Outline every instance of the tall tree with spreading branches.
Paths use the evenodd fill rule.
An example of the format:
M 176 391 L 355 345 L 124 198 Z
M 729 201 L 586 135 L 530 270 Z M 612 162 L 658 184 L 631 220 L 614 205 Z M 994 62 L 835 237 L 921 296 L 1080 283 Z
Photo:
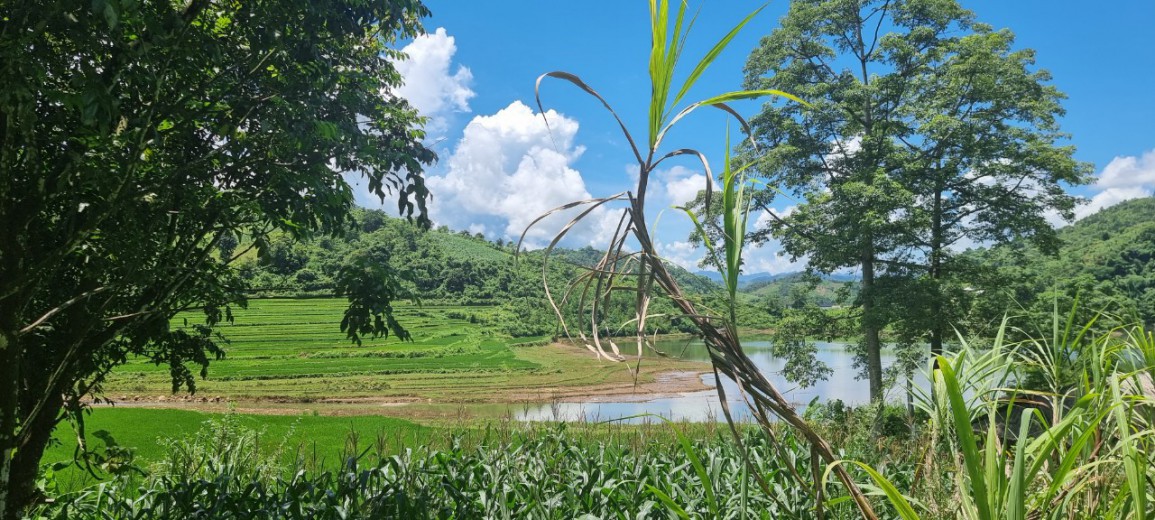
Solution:
M 243 1 L 32 0 L 0 3 L 0 179 L 0 347 L 0 516 L 13 519 L 36 498 L 34 488 L 39 461 L 58 423 L 70 418 L 83 442 L 85 401 L 99 397 L 107 373 L 134 355 L 170 368 L 174 389 L 195 389 L 195 379 L 221 351 L 211 326 L 230 317 L 229 306 L 243 302 L 244 285 L 228 263 L 251 248 L 266 249 L 271 232 L 301 238 L 320 233 L 337 233 L 350 225 L 353 194 L 343 175 L 363 175 L 373 194 L 396 197 L 401 212 L 427 224 L 422 168 L 436 158 L 422 143 L 421 119 L 405 101 L 391 94 L 402 80 L 390 60 L 400 55 L 386 46 L 397 38 L 415 35 L 426 10 L 417 0 Z M 398 295 L 391 273 L 380 266 L 353 267 L 339 277 L 352 302 L 343 326 L 353 340 L 365 334 L 405 333 L 391 317 L 390 300 Z M 187 309 L 203 309 L 205 325 L 170 327 L 174 314 Z
M 856 300 L 861 328 L 861 356 L 874 401 L 883 398 L 880 332 L 893 326 L 908 344 L 930 342 L 932 353 L 941 354 L 945 333 L 965 307 L 965 278 L 972 266 L 956 260 L 956 252 L 971 244 L 1026 238 L 1053 250 L 1056 236 L 1046 217 L 1050 212 L 1071 220 L 1077 200 L 1063 189 L 1086 181 L 1087 166 L 1075 161 L 1058 128 L 1062 97 L 1045 71 L 1034 69 L 1034 52 L 1013 49 L 1013 33 L 974 22 L 974 15 L 951 0 L 801 0 L 793 2 L 779 29 L 767 36 L 747 59 L 746 88 L 788 90 L 812 104 L 769 103 L 751 122 L 759 148 L 748 148 L 743 157 L 769 185 L 797 196 L 797 211 L 772 218 L 767 229 L 754 231 L 757 238 L 777 237 L 791 257 L 807 259 L 810 270 L 826 273 L 853 267 L 861 273 L 861 289 Z M 755 197 L 765 209 L 775 194 L 767 192 Z

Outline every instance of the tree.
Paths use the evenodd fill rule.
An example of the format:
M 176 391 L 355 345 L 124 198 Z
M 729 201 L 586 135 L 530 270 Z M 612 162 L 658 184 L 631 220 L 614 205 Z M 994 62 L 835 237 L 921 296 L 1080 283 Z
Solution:
M 351 225 L 352 192 L 342 173 L 366 177 L 370 190 L 383 199 L 392 192 L 402 212 L 427 224 L 422 168 L 436 157 L 421 142 L 420 118 L 404 100 L 390 94 L 402 79 L 387 58 L 399 55 L 385 46 L 396 37 L 414 35 L 427 11 L 418 1 L 139 2 L 122 0 L 29 1 L 0 3 L 0 212 L 0 389 L 0 515 L 11 519 L 35 499 L 33 486 L 40 458 L 57 424 L 69 417 L 83 440 L 85 399 L 98 398 L 105 375 L 133 355 L 170 367 L 174 389 L 195 390 L 195 370 L 203 375 L 212 357 L 223 355 L 215 343 L 211 325 L 230 318 L 229 305 L 242 303 L 244 283 L 218 252 L 226 236 L 263 252 L 273 231 L 296 238 L 337 233 Z M 350 307 L 361 313 L 351 323 L 377 323 L 377 327 L 348 327 L 350 335 L 387 333 L 389 320 L 372 314 L 389 309 L 378 302 Z M 169 319 L 184 309 L 204 309 L 206 324 L 173 328 Z
M 764 239 L 772 233 L 794 259 L 806 257 L 812 270 L 827 273 L 850 267 L 861 270 L 861 288 L 856 301 L 860 314 L 864 358 L 872 399 L 881 399 L 883 389 L 880 332 L 889 326 L 930 341 L 934 352 L 941 352 L 944 331 L 961 306 L 954 306 L 969 266 L 955 260 L 955 251 L 972 242 L 999 242 L 1022 236 L 1053 249 L 1055 232 L 1044 216 L 1051 211 L 1070 220 L 1077 199 L 1064 192 L 1063 185 L 1085 183 L 1088 167 L 1073 160 L 1073 147 L 1057 145 L 1061 94 L 1047 83 L 1049 74 L 1035 70 L 1032 50 L 1012 50 L 1013 34 L 974 22 L 974 15 L 951 0 L 805 0 L 793 2 L 780 27 L 763 40 L 746 62 L 746 88 L 786 90 L 811 104 L 768 104 L 751 122 L 762 153 L 747 152 L 746 158 L 771 186 L 796 193 L 801 200 L 795 212 L 773 219 L 769 228 L 754 236 Z M 773 194 L 765 191 L 758 199 L 765 210 Z

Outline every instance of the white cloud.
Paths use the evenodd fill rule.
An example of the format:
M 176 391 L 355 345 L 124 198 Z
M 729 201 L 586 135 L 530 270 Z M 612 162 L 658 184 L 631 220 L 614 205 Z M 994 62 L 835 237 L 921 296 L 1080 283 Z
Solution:
M 1144 152 L 1140 157 L 1130 156 L 1116 157 L 1108 164 L 1098 176 L 1097 186 L 1105 189 L 1118 188 L 1150 187 L 1155 185 L 1155 149 Z
M 830 154 L 826 155 L 827 162 L 839 162 L 852 157 L 860 151 L 862 146 L 862 140 L 861 136 L 855 136 L 847 140 L 837 140 L 831 141 L 832 149 Z
M 745 257 L 745 273 L 765 273 L 778 274 L 805 270 L 807 259 L 803 258 L 792 262 L 789 257 L 782 254 L 782 245 L 777 239 L 770 239 L 759 247 L 748 246 Z M 750 231 L 767 228 L 774 220 L 770 212 L 760 211 Z M 772 214 L 782 218 L 786 217 L 797 211 L 797 205 L 790 205 L 782 209 L 771 208 Z
M 455 38 L 447 34 L 444 28 L 438 28 L 434 33 L 420 35 L 402 49 L 408 59 L 395 62 L 395 66 L 405 82 L 395 93 L 408 100 L 421 114 L 430 118 L 426 128 L 429 134 L 441 134 L 447 129 L 447 116 L 454 112 L 470 112 L 469 101 L 476 94 L 471 90 L 472 74 L 467 67 L 459 65 L 451 73 L 453 57 L 456 52 Z
M 775 221 L 773 215 L 783 219 L 798 210 L 797 205 L 791 205 L 781 210 L 777 210 L 771 207 L 771 212 L 764 211 L 760 211 L 750 231 L 760 230 L 765 228 Z
M 697 247 L 687 241 L 675 241 L 671 243 L 665 243 L 660 241 L 655 243 L 657 251 L 660 257 L 665 260 L 680 266 L 685 269 L 691 272 L 696 272 L 700 270 L 698 264 L 705 254 L 705 249 L 701 247 Z
M 545 112 L 550 124 L 548 130 L 541 116 L 518 100 L 493 115 L 474 117 L 465 128 L 463 136 L 445 163 L 445 174 L 429 177 L 427 183 L 434 196 L 430 209 L 434 222 L 458 229 L 478 226 L 505 238 L 516 239 L 534 219 L 554 208 L 567 203 L 591 198 L 581 174 L 571 166 L 584 152 L 584 147 L 575 144 L 578 122 L 552 110 Z M 570 233 L 566 244 L 605 246 L 618 217 L 609 211 L 597 210 Z M 527 237 L 531 246 L 539 247 L 547 243 L 579 210 L 572 210 L 535 225 Z
M 788 255 L 784 255 L 781 243 L 777 240 L 771 239 L 758 247 L 748 247 L 745 253 L 744 260 L 745 264 L 743 271 L 748 274 L 759 273 L 766 273 L 777 274 L 801 271 L 806 268 L 806 259 L 802 258 L 793 262 Z
M 1092 196 L 1089 202 L 1076 210 L 1076 218 L 1079 219 L 1126 200 L 1151 196 L 1155 191 L 1155 149 L 1144 152 L 1141 156 L 1126 156 L 1116 157 L 1097 175 L 1098 179 L 1093 186 L 1100 191 Z
M 706 189 L 707 178 L 704 174 L 682 166 L 678 165 L 666 170 L 658 170 L 654 176 L 657 186 L 661 186 L 663 190 L 664 202 L 669 206 L 681 206 L 695 199 L 699 191 Z
M 806 260 L 791 261 L 788 256 L 779 255 L 783 248 L 777 240 L 771 240 L 759 246 L 748 244 L 744 252 L 743 274 L 764 273 L 778 274 L 805 270 Z M 702 270 L 697 266 L 706 253 L 705 247 L 696 247 L 687 241 L 677 241 L 669 242 L 657 241 L 656 246 L 659 254 L 663 258 L 693 272 Z M 797 206 L 790 206 L 782 210 L 776 210 L 775 215 L 786 216 L 796 211 Z M 756 225 L 760 226 L 768 222 L 771 218 L 763 211 L 757 219 Z M 706 268 L 706 270 L 717 270 L 714 268 Z
M 1152 196 L 1153 192 L 1151 187 L 1129 187 L 1125 188 L 1110 188 L 1094 195 L 1087 204 L 1081 206 L 1076 209 L 1076 220 L 1078 220 L 1095 213 L 1102 209 L 1106 208 L 1127 200 L 1147 197 Z

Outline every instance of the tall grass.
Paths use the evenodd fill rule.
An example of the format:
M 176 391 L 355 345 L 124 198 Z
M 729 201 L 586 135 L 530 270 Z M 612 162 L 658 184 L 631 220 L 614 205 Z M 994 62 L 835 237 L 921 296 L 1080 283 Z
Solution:
M 1155 432 L 1150 421 L 1155 404 L 1149 378 L 1155 367 L 1151 333 L 1138 328 L 1117 329 L 1095 335 L 1090 324 L 1079 326 L 1056 311 L 1052 337 L 1004 345 L 1008 324 L 1005 320 L 993 344 L 982 350 L 963 341 L 957 354 L 938 358 L 938 367 L 933 374 L 933 392 L 918 400 L 931 419 L 923 475 L 952 476 L 948 479 L 926 478 L 923 488 L 900 491 L 880 475 L 870 475 L 904 518 L 1023 519 L 1153 518 L 1152 493 L 1155 488 Z M 1043 389 L 1021 387 L 1028 371 L 1045 374 Z M 1064 383 L 1058 376 L 1069 366 L 1078 366 L 1078 376 Z M 940 502 L 915 499 L 935 495 L 948 498 Z

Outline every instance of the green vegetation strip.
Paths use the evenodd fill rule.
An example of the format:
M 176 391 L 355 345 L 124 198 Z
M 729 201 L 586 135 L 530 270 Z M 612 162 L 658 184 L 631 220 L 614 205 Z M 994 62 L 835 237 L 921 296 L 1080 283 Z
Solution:
M 261 433 L 259 450 L 265 456 L 275 456 L 280 464 L 291 465 L 299 461 L 318 467 L 332 469 L 340 467 L 349 439 L 356 437 L 363 447 L 382 441 L 385 453 L 396 453 L 407 447 L 419 445 L 434 429 L 396 418 L 362 415 L 344 417 L 301 415 L 266 415 L 205 413 L 185 410 L 126 408 L 96 408 L 85 420 L 89 450 L 106 455 L 109 447 L 128 449 L 105 463 L 103 470 L 98 463 L 94 473 L 107 477 L 109 469 L 130 463 L 146 470 L 166 458 L 170 453 L 169 443 L 188 438 L 204 428 L 208 421 L 220 421 L 226 417 L 240 427 Z M 46 465 L 65 465 L 71 462 L 77 447 L 76 437 L 68 425 L 61 425 L 55 436 L 58 442 L 48 449 L 42 459 Z M 62 491 L 74 490 L 93 483 L 95 479 L 78 465 L 73 464 L 54 473 L 57 483 Z

